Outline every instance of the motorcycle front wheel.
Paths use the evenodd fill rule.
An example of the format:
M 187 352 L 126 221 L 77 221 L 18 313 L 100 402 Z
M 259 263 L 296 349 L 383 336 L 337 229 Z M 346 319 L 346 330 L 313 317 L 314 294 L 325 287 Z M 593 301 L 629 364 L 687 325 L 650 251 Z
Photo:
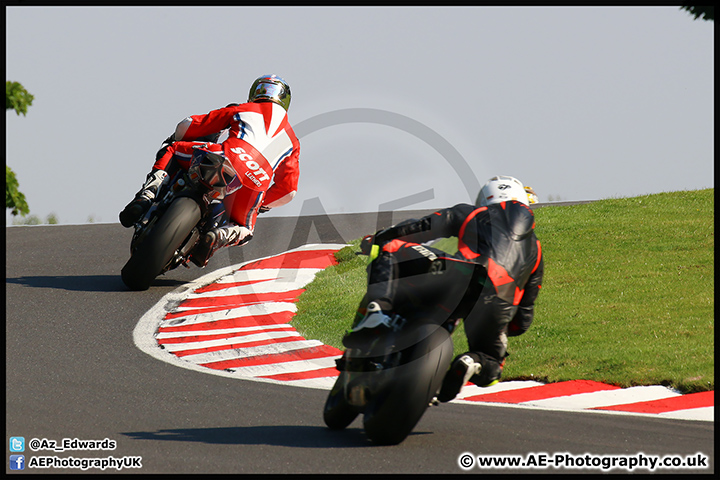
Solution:
M 188 197 L 179 197 L 173 201 L 164 214 L 155 223 L 136 247 L 130 258 L 123 268 L 121 274 L 123 281 L 128 288 L 138 291 L 147 290 L 155 278 L 162 273 L 167 265 L 201 218 L 201 210 L 196 201 Z

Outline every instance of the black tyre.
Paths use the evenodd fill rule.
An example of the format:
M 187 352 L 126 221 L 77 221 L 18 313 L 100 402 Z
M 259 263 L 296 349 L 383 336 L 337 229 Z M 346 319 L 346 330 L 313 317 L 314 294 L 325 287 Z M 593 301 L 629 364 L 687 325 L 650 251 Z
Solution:
M 359 413 L 358 409 L 347 403 L 344 392 L 344 387 L 346 372 L 341 372 L 337 379 L 327 398 L 324 409 L 323 416 L 326 426 L 332 430 L 342 430 L 352 423 Z
M 158 219 L 138 245 L 121 272 L 122 279 L 126 286 L 132 290 L 147 290 L 155 278 L 164 270 L 176 251 L 201 219 L 201 209 L 195 200 L 187 197 L 181 197 L 174 200 L 162 217 Z
M 366 435 L 376 445 L 395 445 L 405 440 L 421 418 L 439 389 L 444 375 L 452 359 L 453 345 L 449 333 L 443 329 L 437 329 L 432 338 L 428 338 L 408 353 L 413 359 L 408 362 L 383 372 L 388 378 L 383 382 L 386 386 L 371 402 L 365 411 L 363 423 Z

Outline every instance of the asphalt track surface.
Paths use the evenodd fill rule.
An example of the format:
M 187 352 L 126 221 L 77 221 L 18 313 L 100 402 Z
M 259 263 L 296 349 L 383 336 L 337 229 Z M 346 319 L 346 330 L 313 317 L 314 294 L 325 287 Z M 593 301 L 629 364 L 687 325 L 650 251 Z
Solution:
M 545 473 L 559 471 L 552 467 L 461 470 L 457 462 L 462 454 L 506 456 L 535 460 L 567 453 L 579 464 L 585 456 L 629 458 L 706 455 L 708 468 L 683 469 L 663 468 L 654 472 L 714 473 L 714 423 L 605 413 L 545 411 L 498 406 L 447 404 L 429 409 L 410 436 L 399 446 L 377 447 L 367 442 L 358 419 L 343 433 L 327 430 L 321 416 L 327 391 L 233 379 L 183 369 L 157 360 L 135 347 L 132 333 L 139 319 L 166 294 L 215 269 L 282 252 L 307 243 L 342 243 L 419 212 L 397 214 L 357 214 L 293 218 L 259 218 L 254 239 L 247 246 L 219 252 L 205 270 L 179 268 L 159 278 L 147 292 L 129 292 L 118 275 L 128 257 L 131 232 L 117 224 L 62 226 L 6 227 L 6 453 L 12 436 L 60 442 L 64 439 L 116 441 L 115 450 L 25 450 L 26 464 L 33 457 L 116 458 L 141 457 L 142 468 L 123 473 Z M 82 473 L 78 469 L 46 468 L 35 473 Z M 571 473 L 603 473 L 601 468 L 561 469 Z M 111 468 L 85 470 L 89 473 L 115 473 Z M 627 473 L 622 468 L 610 472 Z

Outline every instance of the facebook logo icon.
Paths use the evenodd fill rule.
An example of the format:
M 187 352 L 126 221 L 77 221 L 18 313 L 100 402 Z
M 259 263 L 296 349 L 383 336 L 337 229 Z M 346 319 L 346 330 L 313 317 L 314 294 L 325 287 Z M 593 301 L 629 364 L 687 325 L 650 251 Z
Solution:
M 24 455 L 11 455 L 10 458 L 10 469 L 13 470 L 24 470 L 25 459 Z

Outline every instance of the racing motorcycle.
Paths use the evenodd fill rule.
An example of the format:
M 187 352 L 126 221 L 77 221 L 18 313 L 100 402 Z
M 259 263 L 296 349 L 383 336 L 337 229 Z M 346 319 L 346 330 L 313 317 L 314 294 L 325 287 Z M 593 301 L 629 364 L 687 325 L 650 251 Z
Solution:
M 401 443 L 413 430 L 429 406 L 438 404 L 436 397 L 453 358 L 453 344 L 451 336 L 460 320 L 449 314 L 447 305 L 458 304 L 461 298 L 445 299 L 444 305 L 427 301 L 420 292 L 414 301 L 409 301 L 406 305 L 396 306 L 391 326 L 382 329 L 362 344 L 347 348 L 336 362 L 339 375 L 326 400 L 323 415 L 325 424 L 332 430 L 343 430 L 362 414 L 365 434 L 375 445 L 393 445 Z M 361 322 L 353 330 L 363 326 Z
M 203 268 L 206 259 L 192 257 L 202 235 L 226 222 L 223 198 L 243 185 L 243 180 L 226 156 L 207 150 L 203 144 L 194 148 L 189 169 L 185 171 L 181 170 L 160 188 L 152 204 L 146 213 L 134 226 L 135 230 L 131 242 L 131 257 L 122 269 L 121 276 L 126 286 L 132 290 L 147 290 L 156 277 L 181 265 L 189 268 L 190 261 Z

